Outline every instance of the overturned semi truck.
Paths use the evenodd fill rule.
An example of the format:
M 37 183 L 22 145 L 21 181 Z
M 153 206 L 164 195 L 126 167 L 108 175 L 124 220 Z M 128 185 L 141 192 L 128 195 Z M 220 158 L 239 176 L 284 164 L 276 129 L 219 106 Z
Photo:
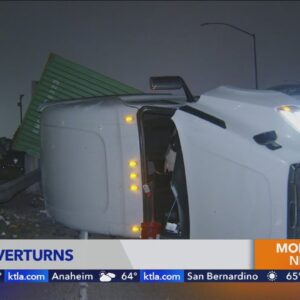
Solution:
M 84 231 L 134 238 L 149 237 L 196 239 L 220 239 L 298 238 L 300 234 L 300 101 L 282 92 L 269 90 L 248 90 L 226 87 L 219 87 L 195 98 L 180 77 L 155 77 L 150 80 L 152 90 L 184 88 L 186 96 L 182 97 L 165 94 L 143 94 L 99 97 L 47 104 L 41 110 L 41 160 L 42 186 L 48 211 L 58 221 L 72 228 Z

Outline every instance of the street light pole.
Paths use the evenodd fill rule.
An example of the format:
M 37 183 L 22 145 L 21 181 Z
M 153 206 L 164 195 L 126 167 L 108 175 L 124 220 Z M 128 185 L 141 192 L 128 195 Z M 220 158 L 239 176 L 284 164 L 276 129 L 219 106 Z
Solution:
M 202 23 L 201 26 L 214 25 L 221 25 L 226 26 L 241 32 L 251 37 L 252 39 L 253 45 L 253 49 L 254 67 L 255 84 L 255 88 L 258 89 L 258 83 L 257 64 L 257 57 L 256 42 L 256 38 L 255 33 L 251 33 L 241 28 L 234 25 L 228 23 L 218 22 L 205 22 L 207 23 Z
M 257 66 L 257 58 L 256 43 L 256 38 L 255 33 L 252 35 L 253 39 L 253 48 L 254 58 L 254 62 L 255 78 L 255 86 L 257 90 L 258 88 L 258 81 Z
M 19 106 L 20 110 L 20 124 L 22 124 L 23 116 L 23 105 L 22 100 L 24 96 L 22 93 L 19 97 L 19 100 L 17 104 Z

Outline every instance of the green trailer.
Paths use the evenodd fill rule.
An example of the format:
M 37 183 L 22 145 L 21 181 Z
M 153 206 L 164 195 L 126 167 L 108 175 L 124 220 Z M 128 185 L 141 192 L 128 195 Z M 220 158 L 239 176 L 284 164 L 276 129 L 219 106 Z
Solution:
M 120 95 L 140 94 L 143 92 L 94 71 L 54 54 L 50 54 L 49 58 L 41 77 L 33 93 L 31 101 L 22 124 L 18 129 L 14 137 L 13 144 L 13 149 L 26 152 L 28 154 L 39 158 L 40 152 L 40 108 L 43 104 L 60 100 L 82 99 L 99 96 Z

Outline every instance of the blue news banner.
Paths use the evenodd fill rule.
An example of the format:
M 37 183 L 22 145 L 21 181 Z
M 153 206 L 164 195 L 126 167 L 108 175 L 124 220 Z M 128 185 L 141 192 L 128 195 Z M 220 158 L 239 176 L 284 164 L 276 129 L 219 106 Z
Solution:
M 0 270 L 0 283 L 16 283 L 21 282 L 36 283 L 59 282 L 91 282 L 106 283 L 121 282 L 160 283 L 217 282 L 270 282 L 300 282 L 300 271 L 290 270 L 202 270 Z

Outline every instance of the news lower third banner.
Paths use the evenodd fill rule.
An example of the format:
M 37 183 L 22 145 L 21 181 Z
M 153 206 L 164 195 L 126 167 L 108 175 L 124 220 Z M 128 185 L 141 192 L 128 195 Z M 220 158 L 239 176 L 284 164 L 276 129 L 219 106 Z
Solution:
M 243 283 L 250 282 L 267 282 L 271 283 L 278 282 L 296 282 L 300 283 L 300 272 L 289 270 L 201 270 L 124 270 L 63 270 L 60 269 L 56 270 L 0 270 L 0 285 L 3 283 L 45 283 L 54 282 L 103 283 L 125 282 L 128 283 L 168 283 L 219 282 L 239 282 Z
M 300 240 L 161 240 L 1 240 L 0 245 L 0 282 L 97 282 L 101 283 L 116 282 L 210 282 L 300 282 Z
M 4 240 L 0 241 L 0 269 L 253 269 L 253 241 L 247 240 Z

